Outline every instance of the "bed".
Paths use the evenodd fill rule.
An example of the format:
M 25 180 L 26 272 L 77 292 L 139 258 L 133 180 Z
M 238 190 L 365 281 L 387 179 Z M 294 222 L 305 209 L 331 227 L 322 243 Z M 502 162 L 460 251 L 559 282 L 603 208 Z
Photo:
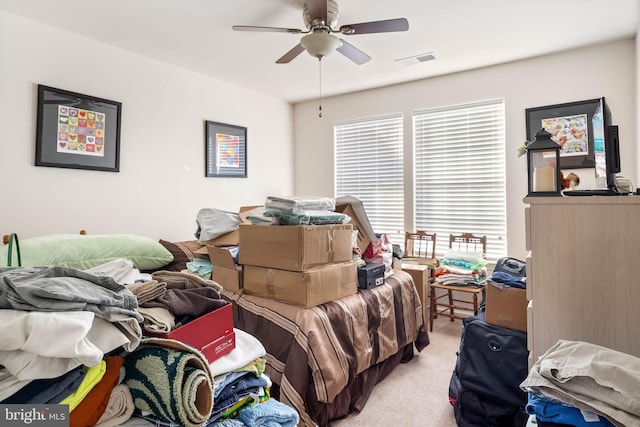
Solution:
M 363 409 L 374 386 L 388 375 L 399 363 L 409 361 L 430 343 L 424 323 L 420 300 L 410 274 L 395 269 L 381 286 L 311 308 L 303 308 L 269 299 L 223 290 L 222 297 L 233 303 L 234 326 L 256 337 L 266 349 L 266 371 L 273 381 L 272 396 L 297 410 L 303 426 L 327 426 L 330 421 L 346 417 L 349 413 Z M 92 236 L 56 235 L 22 241 L 23 265 L 62 265 L 74 268 L 90 268 L 90 264 L 105 260 L 105 251 L 111 256 L 131 258 L 141 270 L 183 271 L 187 264 L 203 254 L 197 253 L 203 246 L 198 242 L 156 242 L 136 236 Z M 7 259 L 6 248 L 0 247 L 0 258 Z M 50 250 L 50 244 L 59 249 L 64 245 L 65 250 Z
M 311 308 L 303 308 L 273 300 L 226 290 L 222 297 L 234 303 L 234 325 L 259 339 L 266 349 L 267 372 L 274 383 L 272 390 L 273 396 L 299 411 L 301 425 L 325 427 L 332 420 L 343 418 L 352 412 L 362 410 L 374 386 L 388 375 L 399 363 L 408 361 L 429 344 L 429 338 L 425 328 L 420 300 L 410 275 L 396 269 L 384 284 L 369 290 L 361 290 L 356 294 Z

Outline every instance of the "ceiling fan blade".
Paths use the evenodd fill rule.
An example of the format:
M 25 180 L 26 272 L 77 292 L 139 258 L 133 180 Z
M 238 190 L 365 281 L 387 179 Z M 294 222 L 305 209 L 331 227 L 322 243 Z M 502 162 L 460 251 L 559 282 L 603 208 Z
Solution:
M 288 63 L 295 58 L 301 53 L 305 50 L 302 46 L 301 44 L 297 44 L 297 45 L 280 58 L 276 61 L 276 63 L 281 64 Z
M 345 56 L 350 59 L 358 65 L 361 65 L 369 61 L 371 57 L 365 53 L 349 43 L 342 39 L 340 39 L 341 44 L 336 50 Z
M 292 34 L 297 34 L 302 33 L 302 30 L 293 28 L 266 27 L 264 26 L 251 26 L 235 25 L 231 27 L 235 31 L 245 31 L 268 32 L 284 32 Z
M 307 0 L 306 5 L 310 15 L 312 21 L 316 19 L 320 19 L 326 23 L 328 22 L 328 5 L 327 7 L 328 0 Z
M 408 20 L 405 18 L 397 18 L 395 19 L 384 20 L 344 25 L 340 27 L 339 31 L 344 34 L 364 34 L 375 33 L 390 32 L 407 31 L 409 28 Z

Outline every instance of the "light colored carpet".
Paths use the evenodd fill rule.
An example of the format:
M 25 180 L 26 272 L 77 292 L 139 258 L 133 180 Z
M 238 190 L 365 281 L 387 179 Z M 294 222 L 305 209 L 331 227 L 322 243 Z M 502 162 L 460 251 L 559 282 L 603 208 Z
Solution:
M 428 427 L 456 427 L 453 409 L 448 400 L 448 386 L 456 360 L 456 353 L 459 347 L 462 322 L 458 320 L 452 323 L 447 317 L 434 320 L 434 330 L 430 334 L 430 344 L 411 361 L 405 364 L 401 364 L 386 378 L 375 387 L 363 411 L 353 413 L 344 419 L 334 421 L 330 423 L 331 427 L 415 426 Z

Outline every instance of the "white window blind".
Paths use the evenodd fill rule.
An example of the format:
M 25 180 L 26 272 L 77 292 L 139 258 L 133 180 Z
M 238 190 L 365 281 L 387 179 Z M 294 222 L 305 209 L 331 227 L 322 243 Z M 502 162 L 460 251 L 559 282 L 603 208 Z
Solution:
M 415 229 L 437 233 L 437 253 L 441 256 L 448 250 L 449 234 L 460 234 L 464 232 L 487 236 L 487 261 L 494 261 L 506 255 L 506 224 L 504 100 L 495 100 L 484 102 L 415 112 L 413 117 L 415 154 Z
M 401 114 L 382 117 L 341 124 L 334 127 L 335 154 L 335 197 L 347 195 L 354 196 L 362 201 L 368 217 L 375 232 L 388 234 L 392 243 L 403 245 L 404 236 L 403 119 Z

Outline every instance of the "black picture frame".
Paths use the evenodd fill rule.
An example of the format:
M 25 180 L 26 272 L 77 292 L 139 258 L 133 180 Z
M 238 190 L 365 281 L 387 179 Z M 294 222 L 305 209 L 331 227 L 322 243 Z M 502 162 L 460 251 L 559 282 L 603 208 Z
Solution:
M 525 109 L 527 140 L 531 141 L 535 140 L 535 133 L 543 128 L 552 134 L 552 139 L 563 147 L 560 152 L 560 169 L 591 168 L 595 167 L 593 117 L 600 104 L 601 98 L 579 101 Z
M 228 177 L 247 178 L 247 128 L 234 125 L 211 121 L 205 121 L 205 177 Z
M 37 114 L 35 166 L 119 172 L 121 111 L 122 103 L 38 84 L 37 91 Z

